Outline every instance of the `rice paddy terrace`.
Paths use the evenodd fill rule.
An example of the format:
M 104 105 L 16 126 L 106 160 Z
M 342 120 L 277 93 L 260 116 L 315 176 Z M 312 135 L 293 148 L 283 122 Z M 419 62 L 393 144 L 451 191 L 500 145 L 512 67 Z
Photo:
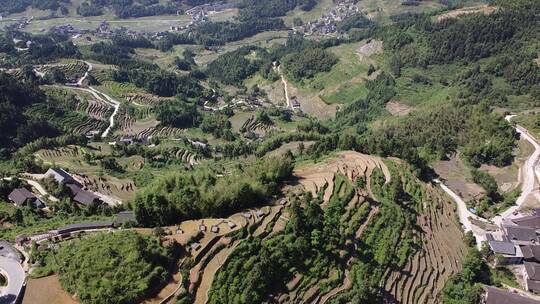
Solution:
M 437 303 L 447 277 L 460 271 L 466 248 L 454 214 L 453 206 L 438 189 L 417 180 L 406 165 L 395 159 L 391 160 L 352 152 L 342 152 L 322 162 L 302 166 L 294 171 L 295 180 L 283 188 L 287 199 L 277 199 L 267 206 L 236 214 L 226 219 L 209 219 L 185 222 L 181 226 L 171 228 L 174 238 L 189 249 L 188 258 L 184 259 L 182 267 L 189 269 L 188 285 L 176 297 L 188 297 L 195 303 L 229 303 L 237 301 L 229 297 L 236 291 L 246 289 L 240 281 L 250 280 L 241 274 L 243 270 L 261 280 L 268 279 L 270 291 L 260 295 L 272 303 L 345 303 L 356 297 L 363 285 L 372 282 L 380 301 L 387 303 Z M 308 197 L 312 197 L 320 209 L 326 227 L 321 231 L 323 235 L 331 230 L 334 240 L 335 250 L 317 266 L 310 264 L 319 259 L 324 246 L 312 256 L 307 256 L 299 265 L 290 249 L 277 249 L 287 247 L 298 219 L 296 208 L 311 209 Z M 281 250 L 287 251 L 290 255 L 281 256 L 288 268 L 282 273 L 269 272 L 259 278 L 253 272 L 264 264 L 269 268 Z M 263 251 L 270 251 L 269 262 L 260 257 Z

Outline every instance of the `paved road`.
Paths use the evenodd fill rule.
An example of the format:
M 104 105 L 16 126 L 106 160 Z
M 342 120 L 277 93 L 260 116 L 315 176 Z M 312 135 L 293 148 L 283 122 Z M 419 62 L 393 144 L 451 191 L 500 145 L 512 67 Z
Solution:
M 53 202 L 58 202 L 59 200 L 59 199 L 48 193 L 44 187 L 42 185 L 35 181 L 30 179 L 22 179 L 24 180 L 30 185 L 36 189 L 41 195 Z
M 104 103 L 108 104 L 114 108 L 114 110 L 112 114 L 109 119 L 109 125 L 106 130 L 102 133 L 101 137 L 103 138 L 107 137 L 110 131 L 114 126 L 115 122 L 114 119 L 119 109 L 120 103 L 104 93 L 99 91 L 93 87 L 84 88 L 76 87 L 68 87 L 71 89 L 81 90 L 90 93 L 95 98 Z
M 106 138 L 108 135 L 110 131 L 114 126 L 114 118 L 119 110 L 120 102 L 117 101 L 112 98 L 108 95 L 104 93 L 99 91 L 92 87 L 89 87 L 89 91 L 93 92 L 94 97 L 100 96 L 97 94 L 100 94 L 105 97 L 106 101 L 105 102 L 113 106 L 114 110 L 110 118 L 110 123 L 108 127 L 103 133 L 101 136 L 102 138 Z M 97 97 L 101 100 L 103 100 L 104 99 Z
M 528 157 L 521 170 L 522 178 L 521 193 L 516 201 L 516 205 L 511 207 L 492 220 L 496 223 L 494 224 L 500 225 L 504 219 L 512 217 L 512 214 L 520 208 L 526 200 L 529 195 L 534 192 L 534 188 L 537 183 L 539 173 L 537 168 L 540 156 L 540 146 L 536 140 L 526 129 L 521 126 L 517 125 L 515 129 L 523 139 L 527 140 L 535 149 L 533 153 Z M 509 115 L 504 118 L 510 122 L 515 115 Z
M 0 257 L 0 272 L 7 277 L 8 285 L 1 290 L 0 295 L 0 303 L 4 304 L 8 304 L 15 303 L 19 296 L 22 290 L 24 284 L 25 278 L 25 273 L 20 263 L 10 258 L 4 257 Z
M 443 190 L 456 202 L 458 209 L 458 216 L 463 227 L 464 232 L 471 231 L 476 239 L 477 246 L 480 250 L 482 242 L 485 240 L 485 232 L 481 229 L 476 226 L 477 225 L 472 224 L 471 219 L 473 219 L 484 222 L 488 222 L 487 220 L 476 215 L 469 211 L 466 204 L 461 197 L 460 197 L 454 192 L 439 180 L 435 178 L 434 182 L 440 185 Z
M 511 207 L 492 219 L 496 225 L 500 226 L 503 221 L 512 217 L 514 212 L 517 211 L 526 200 L 528 196 L 532 194 L 535 186 L 540 179 L 540 173 L 538 167 L 540 156 L 540 145 L 536 140 L 526 129 L 518 125 L 515 128 L 518 133 L 533 146 L 535 150 L 528 158 L 521 169 L 522 178 L 521 189 L 521 194 L 516 201 L 516 205 Z M 438 180 L 433 181 L 441 185 L 441 187 L 456 203 L 458 207 L 458 215 L 463 226 L 465 232 L 472 231 L 477 241 L 477 244 L 480 249 L 482 243 L 485 239 L 485 232 L 470 221 L 471 218 L 485 222 L 489 221 L 476 215 L 469 211 L 464 201 L 455 193 L 445 185 Z M 509 115 L 504 118 L 509 122 L 516 115 Z

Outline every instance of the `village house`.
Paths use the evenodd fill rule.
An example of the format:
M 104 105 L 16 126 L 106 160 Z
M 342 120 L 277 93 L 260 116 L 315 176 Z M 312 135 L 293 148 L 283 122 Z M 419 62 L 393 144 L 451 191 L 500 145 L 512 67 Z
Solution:
M 540 264 L 537 263 L 525 262 L 524 265 L 523 275 L 525 286 L 524 286 L 526 290 L 535 293 L 540 293 Z
M 513 293 L 497 288 L 486 286 L 485 289 L 486 292 L 483 296 L 481 303 L 484 304 L 540 304 L 540 301 L 539 301 L 524 297 L 520 295 Z
M 45 204 L 31 192 L 25 188 L 16 188 L 8 195 L 8 199 L 17 206 L 21 207 L 27 204 L 33 204 L 35 207 L 40 208 L 44 208 Z
M 520 246 L 520 249 L 523 255 L 523 260 L 527 262 L 533 262 L 540 263 L 540 245 L 523 245 L 525 246 Z
M 67 187 L 71 190 L 73 197 L 73 201 L 74 201 L 80 204 L 87 206 L 94 204 L 101 204 L 101 202 L 98 196 L 91 192 L 83 189 L 78 185 L 74 184 L 68 184 Z
M 535 214 L 532 215 L 513 219 L 505 221 L 501 226 L 499 231 L 486 234 L 486 239 L 493 253 L 502 258 L 502 261 L 497 261 L 505 264 L 524 264 L 522 271 L 524 288 L 528 291 L 535 293 L 540 293 L 540 250 L 539 237 L 537 231 L 540 226 L 540 214 Z
M 508 239 L 506 235 L 499 236 L 500 239 L 496 239 L 494 235 L 490 233 L 486 234 L 486 239 L 493 253 L 503 258 L 497 262 L 503 264 L 520 264 L 523 260 L 523 255 L 519 246 L 513 243 Z
M 80 184 L 76 181 L 73 178 L 69 173 L 64 170 L 60 168 L 50 168 L 44 175 L 45 178 L 54 178 L 58 184 L 74 184 L 80 186 Z
M 534 228 L 525 227 L 517 226 L 507 226 L 503 225 L 503 229 L 508 239 L 512 241 L 521 245 L 526 245 L 530 243 L 538 243 L 538 237 Z

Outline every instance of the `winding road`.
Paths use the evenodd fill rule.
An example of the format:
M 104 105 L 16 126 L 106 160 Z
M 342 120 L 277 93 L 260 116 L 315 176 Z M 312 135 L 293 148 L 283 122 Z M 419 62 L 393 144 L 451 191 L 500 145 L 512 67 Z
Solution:
M 106 130 L 102 133 L 101 137 L 106 138 L 114 126 L 115 122 L 114 119 L 118 112 L 121 103 L 117 101 L 108 95 L 98 90 L 91 86 L 86 87 L 88 88 L 83 87 L 84 85 L 84 81 L 88 78 L 89 74 L 93 69 L 93 64 L 87 61 L 83 61 L 88 67 L 88 68 L 84 75 L 75 83 L 67 83 L 61 87 L 72 89 L 76 89 L 88 92 L 92 95 L 97 99 L 113 107 L 114 111 L 109 119 L 109 125 Z M 36 69 L 33 70 L 35 74 L 40 77 L 44 77 L 46 73 L 40 72 Z
M 538 166 L 540 155 L 540 145 L 537 141 L 526 129 L 517 124 L 515 128 L 519 135 L 524 139 L 530 143 L 534 147 L 534 151 L 527 159 L 520 171 L 522 175 L 521 193 L 516 202 L 516 204 L 492 219 L 495 224 L 500 226 L 504 220 L 512 217 L 513 213 L 519 209 L 530 195 L 534 192 L 537 181 L 540 181 L 540 173 Z M 483 222 L 489 222 L 489 221 L 470 212 L 462 198 L 437 179 L 433 181 L 440 185 L 443 190 L 448 194 L 457 205 L 459 218 L 465 232 L 472 231 L 476 239 L 478 248 L 480 248 L 482 243 L 485 239 L 485 232 L 480 228 L 471 223 L 471 218 Z M 505 118 L 509 123 L 515 115 L 508 115 Z
M 14 259 L 6 257 L 0 257 L 0 271 L 7 279 L 7 286 L 1 288 L 0 295 L 0 303 L 7 304 L 16 303 L 19 298 L 24 285 L 25 278 L 26 276 L 21 264 Z

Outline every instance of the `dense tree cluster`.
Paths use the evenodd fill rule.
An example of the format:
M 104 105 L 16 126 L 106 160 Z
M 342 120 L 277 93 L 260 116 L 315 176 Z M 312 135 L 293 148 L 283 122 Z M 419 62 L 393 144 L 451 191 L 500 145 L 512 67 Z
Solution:
M 304 49 L 300 51 L 289 54 L 282 59 L 282 62 L 288 75 L 293 79 L 297 81 L 306 78 L 310 78 L 321 72 L 327 72 L 336 64 L 338 60 L 335 55 L 321 48 L 310 49 Z
M 369 19 L 365 14 L 361 13 L 357 13 L 353 15 L 349 17 L 348 17 L 337 23 L 337 29 L 343 32 L 347 32 L 352 29 L 355 28 L 369 28 L 375 26 L 374 22 Z
M 203 168 L 198 169 L 193 172 L 188 172 L 167 176 L 158 180 L 139 192 L 133 203 L 134 210 L 139 223 L 151 226 L 173 224 L 184 220 L 202 217 L 217 216 L 224 216 L 263 202 L 270 195 L 276 193 L 278 184 L 288 179 L 292 172 L 292 162 L 290 158 L 282 157 L 278 158 L 268 158 L 256 162 L 255 164 L 240 166 L 224 176 L 218 177 L 215 171 Z
M 49 10 L 56 11 L 59 7 L 64 6 L 70 3 L 70 0 L 0 0 L 0 7 L 2 7 L 2 10 L 9 13 L 17 13 L 22 12 L 30 6 L 38 9 L 45 10 Z
M 480 284 L 490 284 L 490 280 L 491 280 L 488 266 L 482 257 L 479 251 L 475 248 L 470 248 L 465 259 L 461 273 L 452 277 L 446 284 L 443 291 L 443 303 L 448 304 L 472 304 L 479 303 L 484 290 Z
M 7 74 L 0 72 L 0 129 L 3 130 L 0 134 L 0 157 L 6 157 L 10 151 L 38 138 L 56 136 L 60 133 L 48 124 L 48 119 L 30 118 L 25 115 L 25 110 L 33 104 L 44 102 L 46 98 L 43 93 L 34 83 L 28 82 L 24 83 Z
M 232 22 L 228 21 L 218 22 L 206 22 L 193 28 L 191 33 L 197 43 L 206 46 L 222 45 L 228 42 L 239 40 L 249 37 L 261 32 L 272 30 L 277 30 L 286 29 L 282 19 L 266 18 L 260 19 L 251 19 L 240 22 Z
M 162 124 L 179 128 L 185 128 L 196 127 L 200 122 L 201 115 L 197 110 L 196 104 L 190 103 L 177 99 L 178 100 L 163 103 L 158 106 L 156 110 L 157 114 L 157 118 Z
M 263 60 L 257 58 L 267 58 L 268 56 L 265 51 L 256 47 L 248 46 L 222 55 L 217 59 L 210 63 L 207 68 L 207 74 L 211 77 L 225 84 L 241 84 L 241 82 L 259 70 L 262 66 Z M 247 56 L 253 53 L 256 56 Z
M 169 275 L 167 270 L 171 261 L 170 253 L 154 239 L 129 231 L 124 232 L 104 233 L 86 237 L 66 243 L 59 248 L 54 259 L 60 263 L 55 267 L 59 273 L 60 283 L 70 294 L 76 294 L 78 299 L 84 304 L 130 303 L 148 295 L 148 293 L 165 281 Z
M 83 16 L 97 16 L 103 14 L 103 9 L 106 7 L 111 7 L 115 13 L 120 18 L 128 18 L 135 17 L 154 16 L 168 14 L 175 14 L 179 9 L 178 5 L 171 1 L 164 5 L 160 4 L 160 1 L 148 0 L 85 0 L 77 9 L 77 13 Z
M 506 165 L 512 161 L 513 157 L 512 153 L 516 138 L 515 131 L 503 118 L 500 114 L 492 113 L 490 109 L 479 106 L 464 106 L 442 105 L 438 107 L 415 112 L 404 118 L 390 123 L 372 132 L 368 140 L 366 146 L 370 152 L 379 154 L 400 156 L 405 155 L 414 149 L 426 160 L 440 159 L 460 148 L 466 160 L 474 167 L 484 163 L 500 166 Z

